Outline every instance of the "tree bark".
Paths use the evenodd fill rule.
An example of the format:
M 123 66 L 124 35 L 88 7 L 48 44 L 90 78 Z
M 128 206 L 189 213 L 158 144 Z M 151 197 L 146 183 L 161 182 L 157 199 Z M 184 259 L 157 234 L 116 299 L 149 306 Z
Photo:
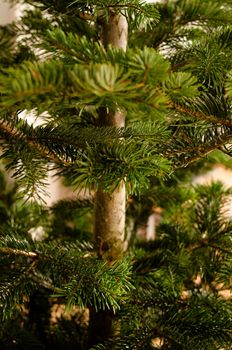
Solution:
M 121 182 L 119 186 L 110 194 L 103 191 L 102 189 L 98 189 L 95 196 L 95 215 L 94 236 L 96 249 L 100 258 L 106 259 L 110 263 L 121 258 L 123 254 L 124 250 L 125 220 L 126 216 L 126 191 L 124 182 Z M 114 337 L 119 331 L 119 325 L 112 310 L 102 311 L 97 312 L 93 309 L 90 309 L 89 338 L 89 346 L 91 347 L 96 344 L 103 342 L 110 338 Z M 105 47 L 109 45 L 126 50 L 127 45 L 128 27 L 126 17 L 121 14 L 112 13 L 106 21 L 102 23 L 102 41 Z M 125 127 L 125 116 L 123 112 L 119 110 L 115 112 L 105 109 L 101 109 L 99 113 L 99 125 L 104 126 Z
M 120 259 L 123 253 L 124 247 L 125 220 L 126 210 L 126 195 L 125 184 L 122 182 L 113 193 L 109 194 L 100 189 L 96 192 L 95 203 L 95 220 L 94 231 L 96 248 L 100 257 L 104 257 L 111 261 Z M 121 14 L 112 13 L 109 17 L 108 21 L 104 21 L 102 25 L 102 41 L 106 49 L 109 45 L 126 50 L 127 45 L 128 27 L 126 17 Z M 119 110 L 114 112 L 101 109 L 99 117 L 99 124 L 103 126 L 125 127 L 125 116 L 123 112 Z
M 112 45 L 114 47 L 122 49 L 126 52 L 128 40 L 128 25 L 126 17 L 120 13 L 121 14 L 117 14 L 112 12 L 110 16 L 109 17 L 108 21 L 103 21 L 102 28 L 102 41 L 106 49 L 108 45 Z

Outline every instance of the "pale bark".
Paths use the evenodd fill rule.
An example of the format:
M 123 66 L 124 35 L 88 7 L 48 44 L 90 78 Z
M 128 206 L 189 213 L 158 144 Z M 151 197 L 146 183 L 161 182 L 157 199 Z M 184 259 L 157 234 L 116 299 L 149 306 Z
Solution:
M 123 253 L 124 247 L 125 224 L 126 208 L 126 194 L 125 185 L 122 181 L 116 190 L 109 194 L 100 189 L 97 191 L 95 199 L 95 225 L 94 229 L 96 248 L 100 257 L 103 257 L 110 261 L 120 259 Z M 116 14 L 112 13 L 109 17 L 108 21 L 103 22 L 102 27 L 102 41 L 105 47 L 109 45 L 126 50 L 127 45 L 128 27 L 126 17 L 121 14 Z M 99 116 L 99 124 L 103 126 L 125 127 L 125 114 L 120 110 L 113 112 L 102 109 Z
M 99 255 L 109 260 L 115 260 L 121 257 L 123 252 L 124 243 L 125 219 L 125 201 L 126 195 L 125 188 L 125 184 L 121 183 L 119 187 L 111 194 L 105 193 L 101 190 L 97 190 L 95 201 L 96 201 L 95 210 L 95 238 L 99 251 Z
M 128 35 L 128 26 L 126 17 L 121 14 L 116 14 L 112 13 L 109 18 L 108 22 L 103 22 L 102 29 L 102 41 L 105 47 L 109 46 L 107 45 L 111 45 L 114 47 L 123 49 L 125 51 L 127 47 Z
M 110 263 L 121 258 L 123 254 L 124 248 L 125 222 L 126 212 L 126 190 L 123 180 L 116 189 L 110 194 L 105 192 L 101 189 L 97 189 L 95 200 L 95 223 L 94 231 L 96 247 L 99 257 L 106 259 Z M 120 326 L 112 310 L 100 310 L 96 312 L 93 308 L 90 308 L 89 339 L 89 347 L 104 341 L 115 336 L 120 330 Z M 105 47 L 109 45 L 126 50 L 128 29 L 126 18 L 121 14 L 113 14 L 112 12 L 107 22 L 102 22 L 102 41 Z M 99 112 L 99 126 L 104 126 L 125 127 L 125 116 L 123 112 L 119 110 L 115 112 L 102 108 Z

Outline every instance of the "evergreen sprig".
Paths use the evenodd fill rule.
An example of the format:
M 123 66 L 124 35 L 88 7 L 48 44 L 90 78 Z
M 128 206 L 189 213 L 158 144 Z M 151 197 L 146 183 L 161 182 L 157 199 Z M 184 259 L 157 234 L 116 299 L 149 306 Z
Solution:
M 116 262 L 109 267 L 106 262 L 100 261 L 92 255 L 91 248 L 86 245 L 86 249 L 83 250 L 84 245 L 81 243 L 67 243 L 63 245 L 51 243 L 42 243 L 30 242 L 12 234 L 12 236 L 1 236 L 0 253 L 4 255 L 13 256 L 15 263 L 18 267 L 17 272 L 11 283 L 3 281 L 9 276 L 3 275 L 1 279 L 2 290 L 1 305 L 4 309 L 4 315 L 8 310 L 13 310 L 22 299 L 22 292 L 28 283 L 28 293 L 39 285 L 45 286 L 50 289 L 50 293 L 56 293 L 52 297 L 62 296 L 66 298 L 67 307 L 74 306 L 77 302 L 80 307 L 93 306 L 97 309 L 104 309 L 106 308 L 115 310 L 119 309 L 121 304 L 128 293 L 133 287 L 131 280 L 131 270 L 130 263 L 127 259 L 121 262 Z M 16 272 L 12 270 L 11 274 Z

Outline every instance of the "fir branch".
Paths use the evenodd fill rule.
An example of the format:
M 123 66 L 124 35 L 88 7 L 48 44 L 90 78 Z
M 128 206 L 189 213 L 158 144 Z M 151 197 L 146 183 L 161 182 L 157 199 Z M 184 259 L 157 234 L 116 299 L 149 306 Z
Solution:
M 203 248 L 204 247 L 209 247 L 214 248 L 214 249 L 222 252 L 226 254 L 232 255 L 232 250 L 227 249 L 211 243 L 205 240 L 201 240 L 199 244 L 198 243 L 193 245 L 189 247 L 189 250 L 192 251 Z
M 216 125 L 221 125 L 229 127 L 232 127 L 232 121 L 223 119 L 224 118 L 219 118 L 213 115 L 207 115 L 204 113 L 199 111 L 193 110 L 186 106 L 177 104 L 173 102 L 169 104 L 168 107 L 175 112 L 176 111 L 177 111 L 188 116 L 192 116 L 200 120 L 206 121 L 207 122 L 212 123 Z
M 0 253 L 6 254 L 19 256 L 23 256 L 33 258 L 33 259 L 38 257 L 38 253 L 34 252 L 25 251 L 17 249 L 6 247 L 0 247 Z
M 18 128 L 10 124 L 9 121 L 4 120 L 0 120 L 0 129 L 1 129 L 9 136 L 15 139 L 17 139 L 25 141 L 28 145 L 32 149 L 36 150 L 41 157 L 53 162 L 57 164 L 69 165 L 70 163 L 64 159 L 57 157 L 55 153 L 54 153 L 50 150 L 48 151 L 37 142 L 35 142 L 35 138 L 29 137 L 21 132 Z
M 200 144 L 200 145 L 189 148 L 182 151 L 166 152 L 165 155 L 169 157 L 169 156 L 174 157 L 176 156 L 177 162 L 175 166 L 174 165 L 174 169 L 179 169 L 187 166 L 201 159 L 209 154 L 216 149 L 220 149 L 220 147 L 228 143 L 232 140 L 232 133 L 227 133 L 229 134 L 221 134 L 217 141 L 216 137 L 210 145 L 206 144 Z M 180 153 L 184 154 L 186 153 L 186 157 L 182 160 L 178 160 L 178 155 L 179 157 Z M 188 152 L 193 153 L 192 157 L 187 154 Z

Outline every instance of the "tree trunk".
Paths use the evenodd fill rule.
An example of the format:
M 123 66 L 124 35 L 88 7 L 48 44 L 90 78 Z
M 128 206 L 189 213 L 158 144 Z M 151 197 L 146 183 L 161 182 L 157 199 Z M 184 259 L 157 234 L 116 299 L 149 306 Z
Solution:
M 48 335 L 47 337 L 49 327 L 50 319 L 50 306 L 48 298 L 49 292 L 46 290 L 41 289 L 36 291 L 30 296 L 29 303 L 28 326 L 28 328 L 36 337 L 41 346 L 38 346 L 38 349 L 45 349 L 48 347 L 46 346 L 48 339 Z
M 99 257 L 106 259 L 110 262 L 120 259 L 123 255 L 124 247 L 125 222 L 126 212 L 126 192 L 125 185 L 123 181 L 113 193 L 109 194 L 100 189 L 97 190 L 95 198 L 95 223 L 94 228 L 95 244 Z M 92 308 L 90 311 L 89 338 L 89 345 L 90 347 L 96 344 L 103 342 L 117 334 L 119 330 L 119 326 L 112 311 L 96 311 Z M 112 13 L 109 17 L 107 22 L 102 22 L 102 41 L 105 47 L 109 45 L 126 50 L 127 44 L 128 27 L 126 18 L 121 14 L 116 14 Z M 125 127 L 125 116 L 123 112 L 119 110 L 115 112 L 109 111 L 105 109 L 101 109 L 99 113 L 99 126 L 106 126 Z
M 126 17 L 124 16 L 125 15 L 112 13 L 109 17 L 108 22 L 107 21 L 103 21 L 102 28 L 102 41 L 106 49 L 108 45 L 111 45 L 117 48 L 122 48 L 125 52 L 127 48 L 128 36 L 128 26 Z
M 125 184 L 122 182 L 112 194 L 105 193 L 103 190 L 99 189 L 96 194 L 95 201 L 95 220 L 94 231 L 96 248 L 100 257 L 104 257 L 111 261 L 116 260 L 122 256 L 124 248 L 123 239 L 124 241 L 126 205 L 126 195 Z M 107 21 L 103 21 L 102 26 L 102 41 L 105 47 L 109 45 L 126 50 L 127 45 L 128 27 L 126 17 L 121 14 L 112 13 L 109 17 Z M 114 112 L 101 109 L 99 117 L 99 124 L 102 126 L 106 126 L 125 127 L 125 116 L 123 112 L 119 110 Z

